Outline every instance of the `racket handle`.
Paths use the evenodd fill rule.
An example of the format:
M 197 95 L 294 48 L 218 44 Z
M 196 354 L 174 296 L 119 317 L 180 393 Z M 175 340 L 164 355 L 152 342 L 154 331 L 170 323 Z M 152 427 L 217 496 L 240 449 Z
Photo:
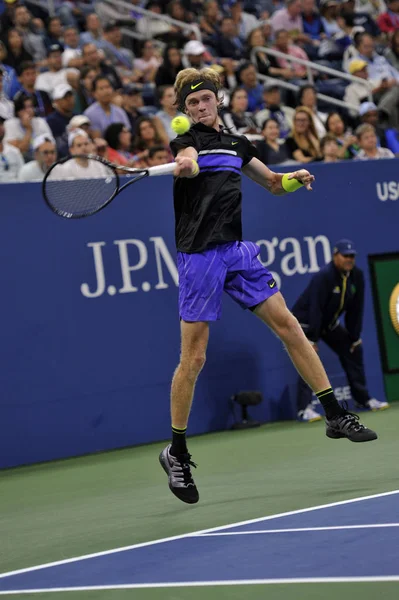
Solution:
M 174 163 L 167 163 L 169 164 L 155 166 L 148 169 L 148 175 L 151 176 L 171 175 L 173 174 L 176 167 L 176 163 L 172 162 Z

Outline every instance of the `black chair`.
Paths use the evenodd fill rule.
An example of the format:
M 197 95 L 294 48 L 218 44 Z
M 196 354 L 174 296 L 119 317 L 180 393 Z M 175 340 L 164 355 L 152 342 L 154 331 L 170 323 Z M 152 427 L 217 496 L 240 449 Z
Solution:
M 243 391 L 231 397 L 232 402 L 238 404 L 241 408 L 241 420 L 233 424 L 232 429 L 244 429 L 258 427 L 262 424 L 258 421 L 251 419 L 248 414 L 248 406 L 255 406 L 261 403 L 263 399 L 262 394 L 258 391 Z M 233 404 L 233 413 L 234 411 L 234 404 Z

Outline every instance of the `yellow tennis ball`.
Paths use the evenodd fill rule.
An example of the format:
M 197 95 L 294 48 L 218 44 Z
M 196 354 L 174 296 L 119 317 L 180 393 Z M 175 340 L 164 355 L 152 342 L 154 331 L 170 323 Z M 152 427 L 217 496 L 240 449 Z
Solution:
M 185 116 L 178 116 L 173 119 L 171 123 L 171 128 L 172 126 L 173 131 L 179 135 L 181 135 L 187 132 L 190 128 L 190 123 L 189 119 Z
M 296 179 L 288 179 L 290 173 L 287 173 L 283 175 L 282 180 L 282 186 L 285 191 L 290 192 L 294 192 L 304 186 L 303 185 L 303 184 Z

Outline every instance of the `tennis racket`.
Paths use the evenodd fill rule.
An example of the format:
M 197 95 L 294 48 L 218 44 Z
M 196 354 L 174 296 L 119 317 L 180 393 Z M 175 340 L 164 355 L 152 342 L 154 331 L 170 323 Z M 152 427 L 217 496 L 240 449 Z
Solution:
M 45 202 L 54 213 L 64 218 L 73 219 L 82 218 L 93 215 L 106 207 L 124 189 L 134 183 L 148 176 L 172 175 L 176 166 L 174 162 L 145 169 L 138 169 L 117 165 L 95 155 L 74 155 L 59 160 L 51 166 L 45 175 L 42 185 L 42 191 Z M 122 184 L 119 177 L 119 173 L 128 175 L 130 180 Z

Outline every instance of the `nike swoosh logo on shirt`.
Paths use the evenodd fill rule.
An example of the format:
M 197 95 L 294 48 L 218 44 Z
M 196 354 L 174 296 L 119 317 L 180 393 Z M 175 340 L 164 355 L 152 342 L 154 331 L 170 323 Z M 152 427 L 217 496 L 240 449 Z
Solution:
M 235 145 L 239 143 L 237 140 L 236 142 L 232 142 L 232 145 Z
M 195 85 L 191 85 L 191 90 L 193 90 L 197 88 L 198 87 L 204 83 L 202 82 L 199 83 Z
M 272 288 L 276 286 L 276 282 L 274 280 L 273 282 L 269 284 L 270 288 Z

